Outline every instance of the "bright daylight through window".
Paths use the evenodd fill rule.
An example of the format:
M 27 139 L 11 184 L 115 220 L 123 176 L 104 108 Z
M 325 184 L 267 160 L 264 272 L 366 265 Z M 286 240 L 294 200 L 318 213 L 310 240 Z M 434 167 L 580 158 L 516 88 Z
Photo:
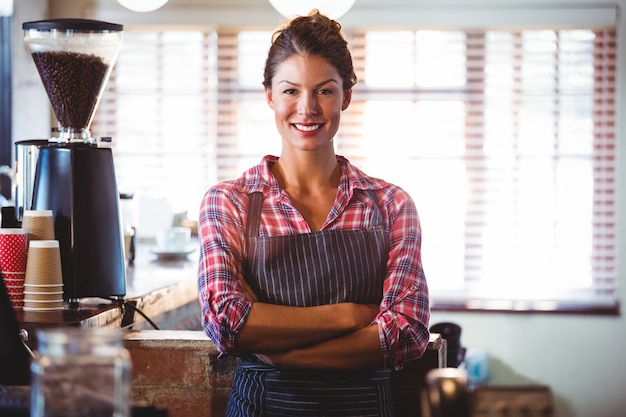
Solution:
M 405 188 L 414 197 L 423 226 L 423 261 L 432 294 L 433 308 L 462 308 L 524 310 L 612 311 L 617 307 L 615 138 L 614 127 L 615 30 L 576 30 L 470 31 L 347 31 L 359 80 L 336 141 L 337 151 L 373 176 L 380 176 Z M 267 153 L 279 150 L 272 114 L 265 102 L 260 81 L 271 31 L 215 32 L 190 31 L 136 32 L 128 29 L 122 50 L 93 127 L 95 133 L 114 137 L 116 165 L 121 189 L 149 197 L 166 199 L 175 211 L 186 211 L 193 219 L 204 191 L 216 181 L 235 177 Z

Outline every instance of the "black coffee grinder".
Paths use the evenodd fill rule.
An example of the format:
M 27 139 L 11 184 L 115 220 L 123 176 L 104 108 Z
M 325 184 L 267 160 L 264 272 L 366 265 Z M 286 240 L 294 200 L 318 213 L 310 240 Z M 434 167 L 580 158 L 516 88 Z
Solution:
M 15 143 L 17 156 L 23 159 L 16 164 L 16 210 L 20 220 L 25 209 L 52 210 L 56 237 L 59 241 L 64 285 L 64 298 L 75 308 L 81 298 L 94 297 L 122 300 L 126 292 L 126 281 L 122 227 L 117 186 L 112 153 L 106 138 L 92 138 L 90 131 L 90 125 L 104 88 L 121 47 L 123 26 L 117 24 L 83 19 L 56 19 L 23 23 L 24 40 L 31 53 L 58 121 L 58 136 L 43 140 L 29 140 Z

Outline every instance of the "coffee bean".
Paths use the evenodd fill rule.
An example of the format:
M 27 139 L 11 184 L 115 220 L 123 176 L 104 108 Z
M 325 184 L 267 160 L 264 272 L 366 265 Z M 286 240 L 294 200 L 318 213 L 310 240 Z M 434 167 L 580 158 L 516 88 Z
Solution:
M 54 112 L 61 126 L 67 128 L 86 128 L 89 124 L 97 103 L 101 89 L 107 75 L 108 66 L 99 56 L 63 51 L 55 51 L 53 52 L 34 52 L 32 56 L 43 82 Z

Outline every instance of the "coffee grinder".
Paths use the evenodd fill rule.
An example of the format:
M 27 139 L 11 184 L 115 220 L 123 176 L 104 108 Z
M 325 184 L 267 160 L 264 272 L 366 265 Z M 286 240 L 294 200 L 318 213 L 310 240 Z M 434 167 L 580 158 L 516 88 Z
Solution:
M 111 138 L 95 138 L 91 136 L 90 127 L 97 106 L 121 47 L 123 26 L 117 24 L 85 19 L 55 19 L 23 23 L 24 39 L 40 75 L 58 123 L 58 134 L 46 140 L 27 140 L 16 143 L 17 162 L 16 167 L 16 210 L 20 220 L 25 209 L 52 210 L 56 237 L 59 241 L 64 287 L 64 298 L 75 308 L 81 298 L 94 297 L 122 300 L 126 292 L 126 280 L 122 228 L 118 193 L 112 152 L 108 144 Z

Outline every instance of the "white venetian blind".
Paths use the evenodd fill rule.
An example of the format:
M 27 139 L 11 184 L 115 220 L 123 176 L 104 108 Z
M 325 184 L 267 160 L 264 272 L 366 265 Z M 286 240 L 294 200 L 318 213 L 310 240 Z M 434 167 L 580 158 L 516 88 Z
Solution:
M 149 199 L 164 199 L 169 202 L 173 211 L 197 212 L 199 202 L 206 188 L 215 182 L 217 175 L 216 157 L 217 135 L 217 101 L 215 90 L 217 85 L 216 58 L 217 43 L 215 33 L 208 31 L 138 31 L 126 30 L 124 36 L 123 46 L 94 120 L 92 131 L 95 135 L 111 136 L 119 190 L 123 192 L 132 192 Z
M 347 151 L 360 142 L 359 162 L 367 172 L 403 186 L 414 197 L 424 229 L 423 259 L 435 307 L 522 310 L 589 310 L 612 311 L 617 305 L 615 136 L 614 132 L 615 32 L 611 30 L 544 30 L 516 31 L 430 31 L 366 32 L 352 36 L 356 51 L 365 57 L 358 59 L 361 82 L 355 94 L 362 107 L 350 116 Z
M 397 31 L 352 30 L 347 33 L 359 80 L 337 138 L 337 151 L 371 174 L 403 186 L 415 199 L 423 227 L 423 260 L 435 308 L 602 311 L 617 311 L 616 194 L 614 106 L 616 40 L 614 30 L 583 29 L 551 29 L 480 31 L 407 30 Z M 205 31 L 127 31 L 124 46 L 93 128 L 96 134 L 113 136 L 119 183 L 134 191 L 164 196 L 194 214 L 205 189 L 216 181 L 233 178 L 268 153 L 279 154 L 280 140 L 262 90 L 262 71 L 272 31 Z
M 219 114 L 217 122 L 218 131 L 217 140 L 218 151 L 217 166 L 218 180 L 231 179 L 237 177 L 247 168 L 258 163 L 264 154 L 279 154 L 280 142 L 271 113 L 266 103 L 262 84 L 265 61 L 271 38 L 272 31 L 240 31 L 238 32 L 220 32 L 218 36 L 218 86 L 217 91 Z

